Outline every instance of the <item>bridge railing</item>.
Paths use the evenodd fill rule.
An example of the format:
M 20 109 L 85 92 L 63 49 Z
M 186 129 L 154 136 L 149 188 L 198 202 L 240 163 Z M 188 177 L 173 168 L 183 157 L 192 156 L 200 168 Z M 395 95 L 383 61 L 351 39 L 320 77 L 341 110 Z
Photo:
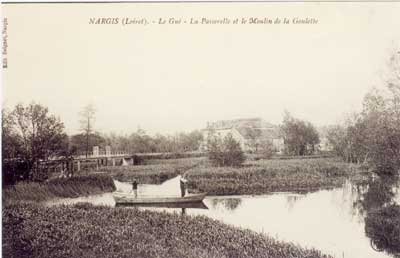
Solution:
M 75 158 L 81 159 L 88 158 L 105 157 L 113 157 L 126 156 L 130 155 L 130 153 L 121 151 L 117 151 L 109 152 L 108 153 L 105 151 L 99 151 L 98 153 L 94 153 L 92 152 L 87 155 L 83 153 L 76 155 L 72 156 Z

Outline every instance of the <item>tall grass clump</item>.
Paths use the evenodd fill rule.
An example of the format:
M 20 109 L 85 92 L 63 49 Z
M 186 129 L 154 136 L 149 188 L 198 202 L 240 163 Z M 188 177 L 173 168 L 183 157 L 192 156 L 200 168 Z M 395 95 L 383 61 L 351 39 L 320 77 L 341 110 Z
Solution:
M 107 175 L 86 175 L 84 176 L 77 176 L 69 178 L 59 178 L 51 180 L 47 182 L 40 183 L 34 182 L 21 182 L 3 189 L 3 202 L 7 203 L 17 201 L 28 201 L 37 202 L 46 201 L 55 198 L 68 198 L 77 197 L 84 195 L 95 194 L 105 192 L 110 192 L 115 190 L 115 186 L 111 177 Z
M 268 193 L 274 191 L 285 191 L 302 192 L 315 191 L 324 188 L 340 187 L 348 176 L 352 173 L 352 169 L 346 163 L 338 161 L 334 159 L 312 159 L 308 160 L 267 160 L 249 161 L 241 167 L 214 167 L 205 165 L 191 169 L 187 173 L 190 188 L 195 189 L 217 195 L 250 194 L 259 194 Z

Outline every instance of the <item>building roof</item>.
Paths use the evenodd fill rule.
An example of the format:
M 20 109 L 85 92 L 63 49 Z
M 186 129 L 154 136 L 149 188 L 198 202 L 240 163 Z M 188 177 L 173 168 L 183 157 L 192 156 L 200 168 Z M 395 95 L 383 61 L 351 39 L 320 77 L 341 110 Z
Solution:
M 217 122 L 208 123 L 208 127 L 216 130 L 227 129 L 242 127 L 261 128 L 272 128 L 275 126 L 265 121 L 260 118 L 248 118 L 246 119 L 222 120 L 216 121 Z
M 280 138 L 279 127 L 265 121 L 260 118 L 250 118 L 246 119 L 224 120 L 217 121 L 212 123 L 208 123 L 207 131 L 211 129 L 214 130 L 225 130 L 234 129 L 245 139 L 273 139 Z

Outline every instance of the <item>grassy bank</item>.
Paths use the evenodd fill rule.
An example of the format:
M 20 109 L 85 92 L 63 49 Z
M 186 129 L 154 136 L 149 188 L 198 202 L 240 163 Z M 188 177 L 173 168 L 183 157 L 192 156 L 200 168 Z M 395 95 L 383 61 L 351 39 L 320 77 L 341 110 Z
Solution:
M 112 177 L 117 180 L 126 182 L 133 181 L 135 178 L 139 183 L 154 184 L 159 184 L 167 180 L 185 172 L 187 170 L 194 167 L 203 162 L 204 162 L 205 158 L 187 158 L 183 159 L 156 160 L 152 160 L 151 164 L 145 165 L 128 166 L 102 167 L 98 171 L 105 172 Z
M 186 175 L 189 181 L 190 188 L 216 195 L 253 194 L 261 194 L 276 191 L 287 191 L 302 192 L 313 191 L 324 188 L 340 187 L 347 178 L 355 173 L 356 168 L 339 160 L 332 158 L 318 158 L 316 159 L 306 159 L 298 160 L 294 159 L 286 160 L 267 160 L 249 161 L 239 168 L 227 167 L 213 167 L 206 165 L 196 167 L 187 171 Z
M 40 207 L 36 205 L 18 204 L 6 207 L 3 211 L 3 254 L 7 257 L 84 257 L 88 258 L 95 257 L 186 257 L 200 258 L 205 257 L 232 258 L 259 257 L 280 258 L 284 257 L 309 258 L 329 257 L 315 250 L 307 250 L 292 244 L 280 242 L 249 230 L 242 230 L 205 217 L 193 217 L 123 208 L 94 207 L 90 205 L 47 207 Z
M 87 175 L 83 176 L 77 176 L 70 178 L 58 178 L 44 183 L 26 182 L 22 182 L 15 185 L 3 189 L 3 203 L 7 203 L 19 201 L 28 201 L 39 202 L 57 198 L 79 197 L 79 196 L 113 191 L 115 190 L 115 186 L 111 177 L 107 175 Z

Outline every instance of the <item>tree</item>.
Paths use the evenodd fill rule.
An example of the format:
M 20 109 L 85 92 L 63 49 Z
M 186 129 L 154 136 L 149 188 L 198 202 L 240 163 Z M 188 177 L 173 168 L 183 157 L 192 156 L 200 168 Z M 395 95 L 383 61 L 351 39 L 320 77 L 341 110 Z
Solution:
M 260 145 L 262 145 L 262 143 L 260 139 L 261 137 L 261 130 L 258 130 L 254 128 L 245 128 L 247 129 L 246 131 L 248 139 L 247 146 L 253 151 L 257 153 L 259 150 Z
M 70 147 L 73 154 L 78 154 L 85 153 L 89 149 L 93 149 L 93 146 L 106 146 L 106 139 L 98 133 L 94 132 L 89 135 L 90 140 L 89 145 L 88 147 L 87 142 L 87 135 L 82 133 L 81 134 L 77 134 L 70 137 Z
M 178 142 L 178 150 L 181 152 L 193 151 L 197 151 L 199 149 L 200 145 L 203 140 L 203 136 L 201 132 L 197 130 L 195 130 L 189 133 L 180 133 L 177 138 Z
M 162 153 L 163 152 L 172 152 L 172 147 L 170 144 L 169 138 L 163 135 L 159 134 L 158 134 L 153 137 L 153 142 L 156 147 L 156 152 Z
M 153 136 L 148 135 L 144 130 L 139 128 L 136 132 L 133 133 L 128 136 L 118 136 L 115 134 L 110 134 L 105 137 L 106 141 L 113 149 L 118 150 L 140 153 L 145 153 L 147 152 L 152 153 L 156 152 L 160 153 L 165 152 L 181 152 L 196 151 L 198 150 L 203 139 L 201 132 L 196 130 L 188 133 L 179 133 L 172 135 L 165 135 L 157 134 Z
M 333 149 L 333 152 L 338 156 L 342 157 L 346 159 L 347 144 L 347 140 L 346 136 L 347 132 L 345 127 L 341 125 L 335 125 L 327 128 L 327 135 L 326 135 L 329 145 L 331 145 Z
M 227 134 L 223 139 L 213 134 L 210 130 L 210 134 L 207 139 L 208 139 L 207 147 L 208 157 L 211 162 L 214 166 L 240 166 L 245 160 L 245 156 L 240 146 L 240 143 L 233 138 L 232 134 Z
M 245 160 L 245 156 L 240 146 L 240 143 L 233 138 L 232 134 L 228 133 L 225 137 L 224 136 L 222 149 L 224 156 L 224 160 L 223 165 L 230 166 L 240 166 Z
M 384 87 L 379 90 L 375 88 L 372 89 L 364 96 L 362 112 L 356 114 L 346 121 L 344 128 L 331 132 L 329 138 L 337 153 L 344 157 L 348 162 L 366 162 L 379 174 L 398 174 L 400 170 L 400 69 L 400 53 L 398 50 L 390 59 L 387 80 Z
M 268 158 L 272 157 L 275 152 L 275 149 L 273 144 L 271 140 L 264 140 L 260 142 L 259 147 L 259 152 L 263 157 L 264 158 Z
M 152 141 L 151 136 L 147 135 L 146 131 L 140 128 L 138 128 L 136 132 L 131 134 L 129 137 L 129 140 L 130 152 L 141 153 L 145 153 L 154 152 L 154 148 L 152 148 Z
M 315 127 L 309 122 L 303 121 L 292 117 L 289 112 L 285 111 L 284 119 L 282 127 L 282 131 L 285 144 L 285 150 L 287 154 L 294 155 L 306 155 L 314 153 L 315 149 L 315 145 L 320 142 L 318 133 Z
M 365 124 L 365 134 L 366 136 L 364 141 L 369 157 L 369 163 L 374 166 L 376 171 L 383 174 L 388 174 L 397 173 L 400 168 L 400 130 L 399 105 L 398 107 L 396 101 L 397 96 L 390 96 L 391 90 L 386 92 L 390 95 L 384 98 L 384 93 L 374 90 L 368 94 L 364 100 L 364 108 L 362 114 L 363 123 Z
M 400 52 L 398 48 L 392 55 L 389 60 L 387 80 L 383 90 L 373 90 L 365 96 L 362 115 L 367 125 L 367 129 L 368 137 L 367 144 L 370 154 L 369 163 L 374 166 L 377 172 L 383 174 L 398 174 L 400 171 L 400 88 Z
M 29 171 L 27 168 L 25 163 L 19 162 L 18 158 L 21 152 L 21 143 L 15 131 L 15 121 L 12 113 L 5 109 L 2 109 L 2 177 L 2 181 L 3 185 L 7 185 L 14 184 L 17 178 L 23 177 L 27 177 Z
M 12 112 L 14 123 L 11 129 L 19 145 L 18 152 L 18 158 L 24 161 L 29 167 L 29 179 L 37 179 L 40 177 L 38 167 L 40 160 L 47 160 L 51 157 L 59 155 L 66 149 L 65 140 L 67 136 L 64 132 L 64 125 L 59 119 L 49 113 L 47 108 L 35 103 L 32 103 L 25 107 L 19 103 Z
M 20 152 L 21 144 L 17 136 L 14 128 L 15 124 L 15 120 L 13 114 L 9 111 L 5 109 L 2 109 L 2 155 L 3 161 L 6 159 L 13 159 L 17 158 Z
M 107 135 L 104 135 L 104 138 L 106 142 L 106 145 L 111 146 L 111 149 L 117 151 L 128 152 L 129 150 L 129 143 L 128 136 L 126 135 L 118 135 L 115 133 L 111 133 Z
M 88 156 L 89 152 L 90 139 L 90 135 L 94 132 L 94 127 L 95 115 L 96 111 L 93 105 L 89 104 L 83 108 L 79 115 L 80 115 L 80 128 L 82 132 L 86 135 L 86 157 Z
M 221 137 L 218 137 L 213 130 L 210 130 L 207 137 L 207 155 L 211 163 L 215 166 L 223 166 L 224 164 L 224 159 L 223 155 L 222 148 L 223 143 Z

